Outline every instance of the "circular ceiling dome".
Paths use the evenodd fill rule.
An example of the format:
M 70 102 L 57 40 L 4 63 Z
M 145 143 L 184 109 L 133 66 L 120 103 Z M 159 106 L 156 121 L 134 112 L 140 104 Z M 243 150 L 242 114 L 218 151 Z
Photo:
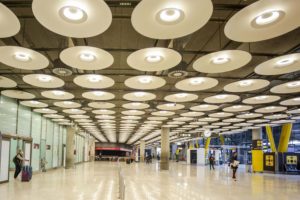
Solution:
M 17 84 L 14 80 L 7 78 L 3 76 L 0 76 L 0 88 L 12 88 L 17 86 Z
M 224 50 L 222 51 L 216 52 L 205 55 L 199 58 L 193 63 L 193 67 L 196 71 L 204 73 L 221 73 L 231 71 L 240 68 L 244 66 L 250 62 L 252 58 L 251 54 L 245 51 L 239 50 Z
M 109 88 L 110 87 L 114 85 L 115 81 L 112 79 L 108 77 L 102 75 L 94 74 L 87 74 L 83 75 L 80 75 L 75 78 L 74 78 L 73 82 L 77 85 L 84 88 L 97 89 Z
M 83 38 L 92 37 L 98 35 L 102 33 L 108 29 L 112 21 L 112 14 L 110 9 L 106 3 L 102 0 L 62 0 L 58 1 L 46 0 L 33 0 L 32 5 L 32 10 L 35 17 L 43 26 L 52 31 L 58 34 L 69 37 L 79 38 Z
M 28 92 L 26 92 L 19 90 L 5 90 L 1 91 L 1 94 L 8 97 L 18 99 L 31 99 L 35 98 L 35 95 L 32 94 Z
M 165 85 L 166 83 L 166 81 L 162 78 L 156 76 L 146 75 L 140 75 L 142 76 L 138 76 L 132 77 L 127 79 L 124 83 L 127 87 L 135 89 L 146 90 L 156 89 L 161 87 Z
M 171 103 L 167 103 L 165 104 L 161 104 L 156 107 L 161 110 L 166 110 L 171 111 L 183 109 L 185 106 L 183 104 Z
M 51 90 L 49 91 L 45 91 L 41 92 L 41 95 L 45 97 L 50 99 L 63 100 L 73 99 L 74 97 L 74 95 L 68 92 L 67 92 L 60 90 Z
M 193 106 L 190 108 L 191 110 L 196 111 L 210 111 L 215 110 L 219 108 L 220 107 L 216 105 L 204 104 L 200 104 L 202 105 Z
M 150 107 L 150 105 L 145 103 L 137 102 L 133 102 L 131 103 L 127 103 L 122 105 L 123 108 L 130 109 L 145 109 Z
M 255 110 L 255 112 L 260 113 L 272 113 L 285 111 L 287 108 L 288 107 L 278 106 L 269 106 L 261 108 Z
M 224 90 L 228 92 L 237 92 L 235 93 L 242 92 L 253 91 L 261 89 L 267 87 L 270 83 L 269 81 L 261 79 L 245 79 L 247 80 L 242 80 L 235 82 L 229 84 L 224 87 Z
M 35 109 L 32 111 L 44 114 L 56 114 L 57 112 L 57 111 L 52 109 L 46 108 L 37 108 L 39 109 Z
M 1 3 L 0 4 L 0 11 L 1 15 L 0 20 L 0 25 L 1 29 L 0 34 L 0 38 L 5 38 L 10 37 L 15 35 L 19 32 L 21 27 L 18 18 L 11 10 Z
M 150 0 L 143 0 L 137 5 L 133 11 L 131 19 L 134 29 L 141 34 L 145 36 L 150 38 L 161 39 L 172 39 L 182 37 L 190 34 L 196 31 L 202 27 L 207 23 L 211 16 L 213 11 L 213 5 L 211 0 L 187 0 L 175 0 L 177 1 L 169 0 L 156 1 Z
M 140 92 L 134 92 L 128 93 L 123 96 L 124 99 L 131 101 L 148 101 L 152 100 L 156 98 L 156 95 L 152 93 L 139 91 Z
M 295 54 L 290 54 L 277 57 L 264 62 L 258 65 L 255 69 L 255 73 L 262 75 L 278 75 L 290 73 L 295 72 L 300 70 L 300 66 L 299 68 L 300 62 L 300 53 L 293 53 Z
M 38 87 L 43 88 L 56 88 L 61 87 L 64 85 L 64 81 L 63 80 L 53 76 L 44 74 L 29 74 L 31 75 L 27 75 L 23 76 L 23 81 L 28 84 Z
M 243 105 L 232 105 L 234 106 L 225 107 L 223 110 L 223 111 L 228 112 L 242 112 L 250 110 L 254 107 L 253 106 Z
M 167 48 L 155 47 L 151 47 L 153 48 L 148 48 L 139 50 L 132 53 L 128 56 L 127 61 L 128 65 L 133 68 L 137 70 L 144 71 L 150 71 L 152 72 L 157 71 L 161 71 L 169 69 L 176 66 L 177 65 L 181 62 L 182 58 L 180 54 L 176 51 L 172 49 Z
M 190 78 L 177 82 L 175 85 L 175 87 L 180 90 L 187 91 L 195 91 L 206 90 L 215 87 L 217 84 L 218 86 L 218 80 L 214 79 L 215 78 L 201 77 L 192 77 L 194 78 Z
M 42 69 L 48 67 L 49 63 L 48 59 L 43 55 L 38 52 L 32 50 L 27 48 L 16 46 L 1 46 L 0 49 L 0 62 L 11 67 L 18 68 L 16 69 L 31 70 L 37 70 Z
M 298 81 L 293 81 L 278 85 L 273 87 L 270 91 L 273 93 L 281 94 L 298 93 L 300 92 L 300 80 L 296 80 Z
M 296 106 L 300 105 L 300 97 L 296 97 L 294 98 L 288 99 L 280 102 L 280 105 L 291 106 Z
M 240 97 L 236 95 L 226 94 L 218 94 L 220 95 L 216 95 L 208 97 L 204 99 L 204 102 L 209 103 L 215 104 L 226 103 L 233 102 L 240 99 Z
M 111 93 L 102 91 L 92 91 L 88 92 L 84 92 L 82 95 L 84 98 L 92 100 L 110 100 L 115 98 L 115 95 Z
M 54 105 L 58 107 L 65 108 L 77 108 L 81 107 L 81 104 L 75 102 L 69 101 L 61 101 L 57 102 L 54 102 Z
M 194 94 L 186 93 L 176 93 L 178 94 L 174 94 L 166 96 L 165 97 L 164 99 L 167 101 L 172 102 L 190 102 L 195 100 L 198 99 L 198 96 Z
M 88 103 L 88 106 L 93 108 L 100 109 L 107 109 L 114 108 L 115 106 L 115 104 L 108 102 L 92 102 Z
M 99 70 L 107 68 L 113 64 L 114 60 L 113 56 L 108 52 L 104 50 L 95 47 L 85 46 L 74 46 L 76 47 L 71 47 L 66 49 L 61 52 L 59 56 L 62 61 L 62 62 L 71 67 L 84 70 Z
M 20 103 L 25 106 L 30 107 L 39 108 L 43 108 L 48 106 L 48 104 L 43 103 L 39 101 L 31 100 L 29 101 L 21 101 Z
M 229 39 L 240 42 L 254 42 L 261 41 L 277 37 L 298 28 L 300 24 L 299 20 L 294 20 L 300 18 L 300 13 L 298 9 L 300 6 L 300 1 L 296 0 L 286 0 L 282 1 L 266 0 L 260 0 L 250 5 L 236 13 L 227 23 L 224 30 L 225 34 Z
M 274 102 L 279 100 L 280 98 L 280 96 L 270 95 L 259 95 L 261 96 L 257 96 L 249 98 L 243 100 L 243 103 L 248 104 L 264 104 Z

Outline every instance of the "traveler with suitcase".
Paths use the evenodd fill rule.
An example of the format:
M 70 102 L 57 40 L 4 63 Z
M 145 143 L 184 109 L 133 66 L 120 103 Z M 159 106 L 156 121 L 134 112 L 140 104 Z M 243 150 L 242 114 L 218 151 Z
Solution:
M 23 164 L 25 161 L 29 161 L 25 159 L 24 156 L 23 151 L 20 149 L 19 149 L 16 156 L 13 159 L 13 161 L 15 165 L 15 169 L 14 178 L 16 179 L 20 173 L 22 169 Z

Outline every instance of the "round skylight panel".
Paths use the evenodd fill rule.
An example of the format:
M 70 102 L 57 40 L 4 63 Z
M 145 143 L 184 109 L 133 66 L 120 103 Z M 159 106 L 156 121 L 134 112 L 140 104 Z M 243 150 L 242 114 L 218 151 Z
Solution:
M 297 109 L 291 110 L 290 110 L 285 113 L 294 114 L 300 114 L 300 108 Z
M 17 83 L 14 81 L 10 79 L 3 76 L 0 76 L 0 88 L 12 88 L 17 86 Z
M 74 95 L 68 92 L 67 92 L 60 90 L 51 90 L 49 91 L 45 91 L 41 92 L 41 95 L 45 97 L 50 99 L 63 100 L 73 99 L 74 97 Z
M 233 105 L 235 106 L 230 106 L 223 109 L 223 111 L 228 112 L 242 112 L 250 110 L 254 107 L 253 106 L 243 105 Z
M 18 99 L 31 99 L 35 98 L 35 95 L 31 94 L 31 93 L 19 90 L 4 90 L 0 92 L 2 93 L 1 94 L 8 97 Z
M 112 65 L 114 61 L 114 59 L 112 55 L 108 52 L 104 50 L 98 48 L 85 46 L 78 46 L 74 47 L 71 47 L 64 50 L 60 53 L 60 59 L 67 65 L 74 68 L 85 70 L 99 70 L 104 69 Z M 95 78 L 94 78 L 90 78 L 88 79 L 95 80 Z
M 210 111 L 215 110 L 219 108 L 219 106 L 215 105 L 206 104 L 202 104 L 200 105 L 194 106 L 190 108 L 191 110 L 196 111 Z
M 102 75 L 94 74 L 88 74 L 84 75 L 80 75 L 75 78 L 73 80 L 75 84 L 81 87 L 86 88 L 95 89 L 99 89 L 108 88 L 114 85 L 115 81 L 112 79 L 108 77 Z
M 199 117 L 205 115 L 205 113 L 201 112 L 195 112 L 189 111 L 191 112 L 187 112 L 180 114 L 180 115 L 184 117 Z
M 214 103 L 218 104 L 225 103 L 233 102 L 240 99 L 240 97 L 236 95 L 226 94 L 218 94 L 220 95 L 216 95 L 208 97 L 204 99 L 204 102 L 209 103 L 213 103 L 214 105 Z
M 280 96 L 270 95 L 259 95 L 261 96 L 257 96 L 249 98 L 243 100 L 243 103 L 248 104 L 262 104 L 271 103 L 279 100 L 280 98 Z
M 291 119 L 290 120 L 286 119 L 287 120 L 278 120 L 270 122 L 273 124 L 282 124 L 295 123 L 295 120 Z
M 88 106 L 93 108 L 100 109 L 110 109 L 115 107 L 115 104 L 108 102 L 91 102 L 87 104 L 89 105 Z
M 81 107 L 81 104 L 75 102 L 69 101 L 61 101 L 57 102 L 54 102 L 54 105 L 58 107 L 65 108 L 77 108 Z
M 286 114 L 276 114 L 272 115 L 264 116 L 265 119 L 272 120 L 276 119 L 276 120 L 280 119 L 284 119 L 288 117 L 288 115 Z
M 269 90 L 273 93 L 281 94 L 298 93 L 300 92 L 300 80 L 296 80 L 298 81 L 293 81 L 278 85 L 270 89 L 272 90 Z
M 180 90 L 187 91 L 195 91 L 206 90 L 215 87 L 217 84 L 218 86 L 218 80 L 214 79 L 215 78 L 201 77 L 195 77 L 187 79 L 177 82 L 175 85 L 176 88 Z
M 174 67 L 180 63 L 182 58 L 180 54 L 176 51 L 171 49 L 166 48 L 154 47 L 152 48 L 148 48 L 139 50 L 129 55 L 127 59 L 127 62 L 129 66 L 137 70 L 144 71 L 148 71 L 152 72 L 157 71 L 161 71 L 169 69 L 173 67 Z
M 224 90 L 228 92 L 242 92 L 253 91 L 261 89 L 267 87 L 270 83 L 269 81 L 261 79 L 245 79 L 247 80 L 243 80 L 235 82 L 229 84 L 224 87 Z
M 280 56 L 264 62 L 258 65 L 255 69 L 255 73 L 262 75 L 278 75 L 290 73 L 295 72 L 300 70 L 299 66 L 300 64 L 300 53 L 293 53 L 295 54 L 291 54 Z
M 261 41 L 273 38 L 284 34 L 298 28 L 300 24 L 299 20 L 294 20 L 300 18 L 300 14 L 298 9 L 300 6 L 300 2 L 297 0 L 287 0 L 283 1 L 265 0 L 260 0 L 250 5 L 236 13 L 227 23 L 224 30 L 225 34 L 229 39 L 240 42 L 254 42 Z
M 178 118 L 173 118 L 174 121 L 181 121 L 185 122 L 192 121 L 195 119 L 191 117 L 176 117 Z
M 150 105 L 145 103 L 135 102 L 131 102 L 133 103 L 127 103 L 122 105 L 123 108 L 130 109 L 145 109 L 150 107 Z
M 245 119 L 235 118 L 228 118 L 230 119 L 226 119 L 222 120 L 223 122 L 228 123 L 236 123 L 245 121 Z
M 80 109 L 76 109 L 72 108 L 73 109 L 64 109 L 63 112 L 69 114 L 75 115 L 80 114 L 78 115 L 84 114 L 87 112 L 85 111 Z
M 198 121 L 203 122 L 214 122 L 219 121 L 219 118 L 207 117 L 203 118 L 198 119 Z
M 53 114 L 44 114 L 43 117 L 55 119 L 61 119 L 65 117 L 63 115 Z
M 37 108 L 39 109 L 35 109 L 32 111 L 44 114 L 56 114 L 57 112 L 57 111 L 52 109 L 46 108 Z
M 197 95 L 188 93 L 176 93 L 178 94 L 174 94 L 166 96 L 165 97 L 164 99 L 167 101 L 174 102 L 188 102 L 196 100 L 198 97 Z
M 0 38 L 5 38 L 13 36 L 17 34 L 20 30 L 21 26 L 17 16 L 8 8 L 4 5 L 5 4 L 0 3 L 0 14 L 1 12 L 0 19 L 0 28 L 1 26 Z
M 134 92 L 128 93 L 123 96 L 124 99 L 131 101 L 148 101 L 152 100 L 156 98 L 156 95 L 152 93 L 139 91 L 138 92 Z
M 247 114 L 242 114 L 235 116 L 238 118 L 246 119 L 250 119 L 259 117 L 264 116 L 262 114 L 258 113 L 245 113 Z
M 84 98 L 92 100 L 110 100 L 115 98 L 115 95 L 111 93 L 103 91 L 92 91 L 88 92 L 84 92 L 82 95 Z
M 165 85 L 166 83 L 166 81 L 162 78 L 156 76 L 146 75 L 140 75 L 142 76 L 138 76 L 132 77 L 127 79 L 124 83 L 127 87 L 135 89 L 146 90 L 156 89 L 161 87 Z
M 193 63 L 193 67 L 196 71 L 204 73 L 221 73 L 231 71 L 242 67 L 249 63 L 252 57 L 249 53 L 244 51 L 238 50 L 225 50 L 221 51 L 208 54 L 199 58 Z
M 152 112 L 151 115 L 158 116 L 170 116 L 175 115 L 175 112 L 167 111 L 155 111 L 157 112 Z
M 209 114 L 209 117 L 223 118 L 233 116 L 233 114 L 232 113 L 222 112 L 219 112 L 215 113 Z
M 49 105 L 38 101 L 32 100 L 30 101 L 21 101 L 20 103 L 25 106 L 36 108 L 43 108 L 48 106 Z
M 279 106 L 270 106 L 261 108 L 255 110 L 255 112 L 262 113 L 272 113 L 284 111 L 288 108 L 287 107 Z
M 72 115 L 69 115 L 70 118 L 77 119 L 86 119 L 90 118 L 88 115 L 76 114 Z
M 300 105 L 300 97 L 296 97 L 294 98 L 288 99 L 284 101 L 282 101 L 281 100 L 280 105 L 289 106 L 296 106 Z
M 32 10 L 35 17 L 43 26 L 52 31 L 58 34 L 69 37 L 79 38 L 83 38 L 92 37 L 98 35 L 102 33 L 108 29 L 112 21 L 112 14 L 110 9 L 106 3 L 102 0 L 63 0 L 59 1 L 45 0 L 33 0 L 32 6 Z
M 111 110 L 104 109 L 100 109 L 98 110 L 93 110 L 92 113 L 99 115 L 112 115 L 116 113 L 115 111 Z
M 210 125 L 219 126 L 228 126 L 232 123 L 220 122 L 215 122 L 217 123 L 213 123 Z
M 144 111 L 136 110 L 128 110 L 120 112 L 124 115 L 143 115 L 146 113 Z
M 26 83 L 31 85 L 34 86 L 42 88 L 56 88 L 61 87 L 65 84 L 63 80 L 58 78 L 54 76 L 43 74 L 29 74 L 31 75 L 26 75 L 23 77 L 23 81 Z
M 162 104 L 157 106 L 158 109 L 163 110 L 167 110 L 171 111 L 183 109 L 185 106 L 183 104 L 171 103 L 165 103 L 167 104 Z
M 22 47 L 16 46 L 1 46 L 0 49 L 0 62 L 1 62 L 6 65 L 19 69 L 28 70 L 37 70 L 42 69 L 48 67 L 49 63 L 48 59 L 43 55 L 33 50 Z
M 180 0 L 175 1 L 169 0 L 158 1 L 148 0 L 143 0 L 137 5 L 133 11 L 131 19 L 134 29 L 141 34 L 147 37 L 157 39 L 173 39 L 185 36 L 190 34 L 196 31 L 202 27 L 207 23 L 211 16 L 213 11 L 213 3 L 209 0 L 188 0 L 190 1 Z
M 151 120 L 158 120 L 163 121 L 169 119 L 166 117 L 149 117 L 146 119 Z
M 255 119 L 253 120 L 249 120 L 246 122 L 251 123 L 255 123 L 253 124 L 260 123 L 266 123 L 270 121 L 271 120 L 265 119 Z

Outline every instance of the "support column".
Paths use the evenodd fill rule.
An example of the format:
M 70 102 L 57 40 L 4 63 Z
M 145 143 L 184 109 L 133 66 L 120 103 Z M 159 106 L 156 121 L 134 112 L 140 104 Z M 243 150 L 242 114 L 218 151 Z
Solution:
M 75 132 L 75 128 L 70 126 L 68 127 L 67 128 L 66 146 L 66 164 L 65 168 L 68 169 L 73 168 L 74 166 L 74 142 Z
M 141 140 L 140 145 L 140 162 L 144 162 L 145 160 L 145 141 L 143 140 Z
M 289 145 L 290 138 L 292 131 L 292 125 L 291 123 L 289 124 L 284 124 L 282 127 L 280 138 L 278 149 L 278 152 L 287 152 L 288 148 L 288 143 Z
M 252 132 L 252 164 L 253 172 L 262 172 L 263 170 L 263 147 L 262 136 L 262 132 L 261 128 L 257 129 L 253 129 Z
M 166 127 L 162 127 L 161 132 L 161 154 L 160 169 L 163 170 L 169 170 L 169 156 L 170 152 L 169 137 L 169 133 L 170 129 Z
M 268 137 L 268 141 L 269 141 L 272 152 L 277 152 L 275 143 L 273 135 L 272 129 L 268 124 L 266 127 L 266 132 Z

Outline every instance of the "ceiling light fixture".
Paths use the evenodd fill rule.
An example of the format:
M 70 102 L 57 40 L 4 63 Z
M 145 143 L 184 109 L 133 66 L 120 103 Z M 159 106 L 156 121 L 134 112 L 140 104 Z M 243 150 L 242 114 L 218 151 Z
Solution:
M 232 107 L 235 109 L 238 109 L 243 107 L 241 105 L 237 105 Z
M 238 84 L 240 87 L 247 87 L 252 85 L 253 81 L 254 80 L 241 80 L 243 81 L 239 81 Z
M 37 101 L 30 101 L 30 103 L 36 105 L 40 103 Z
M 267 11 L 259 15 L 255 18 L 255 23 L 260 26 L 263 26 L 268 25 L 277 21 L 279 18 L 281 14 L 281 12 L 279 11 Z
M 96 56 L 91 52 L 81 52 L 79 56 L 80 60 L 84 62 L 91 62 L 95 60 L 96 58 Z
M 255 100 L 264 100 L 268 98 L 268 96 L 258 96 L 253 98 L 257 99 Z
M 216 95 L 215 98 L 218 99 L 225 99 L 229 96 L 227 95 Z
M 230 60 L 231 59 L 226 56 L 220 56 L 213 58 L 211 62 L 214 64 L 219 65 L 227 63 L 230 61 Z
M 300 81 L 295 81 L 293 82 L 288 83 L 285 85 L 289 88 L 295 88 L 300 86 Z
M 176 24 L 183 20 L 184 18 L 184 14 L 182 10 L 177 8 L 166 8 L 164 9 L 159 11 L 157 15 L 157 20 L 163 24 L 167 24 L 165 25 L 172 24 Z
M 82 9 L 78 7 L 74 6 L 64 6 L 66 7 L 62 7 L 59 11 L 59 15 L 60 13 L 61 18 L 68 22 L 75 23 L 81 23 L 87 20 L 87 13 Z
M 94 82 L 92 83 L 98 82 L 102 80 L 102 77 L 99 75 L 90 75 L 86 78 L 91 82 Z
M 198 85 L 203 83 L 204 81 L 204 79 L 202 78 L 193 78 L 191 79 L 190 80 L 190 84 L 193 85 Z
M 143 97 L 147 94 L 144 92 L 136 92 L 133 94 L 137 97 Z
M 294 63 L 295 61 L 295 59 L 290 57 L 289 58 L 285 58 L 280 60 L 276 62 L 276 66 L 279 67 L 283 67 L 288 66 Z
M 176 96 L 174 97 L 179 98 L 184 98 L 188 96 L 188 94 L 186 93 L 179 93 L 174 95 Z
M 31 59 L 30 55 L 26 53 L 22 52 L 16 52 L 14 55 L 14 57 L 17 61 L 26 62 L 30 61 Z
M 300 97 L 296 97 L 298 98 L 294 98 L 293 101 L 300 101 Z
M 150 54 L 145 57 L 147 58 L 145 58 L 148 63 L 158 63 L 162 61 L 163 59 L 163 57 L 157 53 L 150 53 Z
M 152 82 L 153 78 L 149 76 L 143 76 L 138 79 L 140 83 L 145 84 L 150 84 L 148 83 Z
M 96 96 L 103 96 L 104 94 L 104 92 L 100 91 L 95 91 L 92 93 Z
M 64 101 L 63 104 L 68 105 L 70 105 L 74 103 L 69 101 L 68 101 Z
M 51 76 L 47 75 L 40 75 L 37 77 L 39 81 L 44 82 L 50 82 L 53 78 Z
M 65 94 L 65 92 L 63 91 L 55 90 L 51 92 L 56 96 L 61 96 Z

